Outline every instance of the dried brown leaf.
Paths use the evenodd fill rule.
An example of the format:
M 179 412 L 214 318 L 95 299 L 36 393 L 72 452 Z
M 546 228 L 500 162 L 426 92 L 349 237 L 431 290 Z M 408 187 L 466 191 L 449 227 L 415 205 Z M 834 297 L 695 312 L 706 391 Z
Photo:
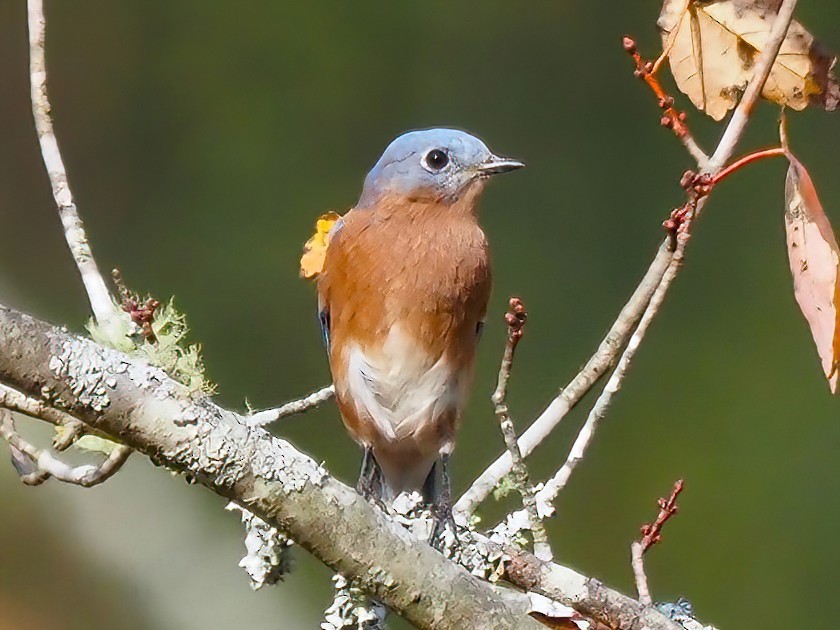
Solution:
M 819 354 L 824 372 L 833 394 L 837 392 L 838 378 L 838 363 L 840 359 L 840 332 L 838 306 L 840 302 L 840 250 L 828 219 L 825 214 L 812 181 L 806 169 L 793 155 L 789 154 L 790 165 L 787 176 L 785 221 L 788 253 L 791 271 L 793 276 L 795 297 L 808 323 Z
M 721 120 L 735 104 L 752 76 L 754 67 L 765 45 L 780 4 L 780 0 L 665 0 L 658 23 L 673 75 L 680 90 L 690 97 L 695 106 L 716 120 Z M 762 93 L 763 98 L 799 111 L 813 103 L 833 112 L 840 100 L 840 87 L 832 73 L 835 58 L 826 54 L 808 31 L 794 20 L 791 25 Z

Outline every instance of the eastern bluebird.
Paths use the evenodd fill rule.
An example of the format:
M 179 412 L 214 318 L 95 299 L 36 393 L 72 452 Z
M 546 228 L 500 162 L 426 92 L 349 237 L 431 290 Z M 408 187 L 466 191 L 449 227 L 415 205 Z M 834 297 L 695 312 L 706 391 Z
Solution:
M 365 451 L 358 488 L 365 495 L 389 502 L 402 491 L 422 488 L 425 500 L 436 509 L 437 532 L 443 517 L 451 519 L 448 462 L 472 380 L 474 359 L 491 289 L 491 277 L 486 238 L 477 221 L 476 205 L 488 177 L 522 168 L 522 162 L 495 156 L 482 141 L 460 130 L 432 129 L 407 133 L 393 140 L 366 178 L 359 203 L 334 226 L 318 285 L 319 318 L 328 352 L 338 405 L 346 428 Z

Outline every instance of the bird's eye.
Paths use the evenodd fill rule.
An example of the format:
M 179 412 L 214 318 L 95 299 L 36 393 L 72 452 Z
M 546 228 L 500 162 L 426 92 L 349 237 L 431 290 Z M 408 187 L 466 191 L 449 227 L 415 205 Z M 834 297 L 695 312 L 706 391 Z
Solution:
M 441 171 L 449 162 L 449 157 L 445 151 L 438 149 L 433 149 L 426 155 L 425 160 L 426 166 L 433 171 Z

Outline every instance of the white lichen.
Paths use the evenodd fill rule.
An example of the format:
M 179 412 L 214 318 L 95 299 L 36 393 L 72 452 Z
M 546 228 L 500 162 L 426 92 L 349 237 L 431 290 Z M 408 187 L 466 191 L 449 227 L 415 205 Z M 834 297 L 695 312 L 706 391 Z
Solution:
M 325 612 L 325 618 L 320 627 L 324 630 L 340 630 L 344 629 L 371 630 L 384 629 L 387 610 L 385 606 L 379 602 L 371 599 L 366 593 L 340 574 L 335 574 L 333 578 L 335 593 L 333 602 Z
M 255 590 L 259 589 L 266 585 L 272 585 L 282 580 L 291 568 L 291 548 L 293 541 L 287 536 L 247 510 L 234 503 L 229 503 L 225 509 L 240 512 L 242 522 L 246 529 L 245 545 L 247 553 L 241 560 L 238 566 L 244 569 L 250 579 L 251 588 Z
M 55 376 L 65 380 L 79 404 L 95 411 L 101 411 L 110 405 L 109 389 L 110 375 L 108 371 L 110 364 L 110 359 L 108 351 L 75 338 L 71 338 L 63 341 L 61 353 L 50 358 L 48 366 Z

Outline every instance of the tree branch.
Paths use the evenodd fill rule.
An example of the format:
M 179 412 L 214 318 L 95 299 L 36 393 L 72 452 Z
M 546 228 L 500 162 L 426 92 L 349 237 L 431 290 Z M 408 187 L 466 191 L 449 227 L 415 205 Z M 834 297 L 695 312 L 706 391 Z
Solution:
M 252 426 L 264 426 L 274 422 L 285 417 L 305 412 L 318 406 L 334 397 L 334 386 L 331 384 L 301 399 L 289 402 L 279 407 L 256 412 L 246 417 L 248 424 Z
M 600 421 L 604 418 L 615 395 L 621 388 L 625 376 L 650 324 L 658 313 L 667 292 L 681 267 L 689 233 L 686 229 L 678 238 L 678 244 L 668 268 L 646 309 L 636 330 L 631 337 L 614 371 L 601 394 L 596 401 L 577 437 L 563 465 L 538 494 L 537 501 L 540 505 L 550 505 L 565 486 L 577 465 L 583 458 Z
M 526 458 L 549 435 L 565 416 L 607 371 L 633 331 L 671 261 L 670 239 L 666 239 L 661 245 L 647 272 L 622 310 L 594 354 L 580 371 L 521 436 L 518 441 L 521 453 Z M 453 510 L 457 515 L 464 516 L 471 513 L 491 492 L 501 479 L 511 471 L 512 461 L 509 452 L 505 452 L 480 475 L 454 506 Z
M 0 305 L 0 382 L 33 397 L 49 393 L 49 405 L 59 406 L 91 428 L 118 439 L 170 469 L 182 473 L 246 509 L 285 533 L 332 569 L 350 579 L 415 624 L 424 628 L 536 628 L 541 626 L 527 616 L 533 606 L 527 594 L 495 588 L 443 557 L 289 444 L 247 424 L 247 418 L 218 407 L 205 397 L 195 397 L 159 369 Z M 505 570 L 510 583 L 560 601 L 615 628 L 676 630 L 680 627 L 653 609 L 644 609 L 634 600 L 560 565 L 542 562 L 530 553 L 500 548 L 489 541 L 484 544 L 485 553 L 510 558 Z
M 96 264 L 70 189 L 65 168 L 54 132 L 47 90 L 47 78 L 45 56 L 45 21 L 43 9 L 43 0 L 28 0 L 28 13 L 30 56 L 30 76 L 32 109 L 43 160 L 50 180 L 53 194 L 64 229 L 64 235 L 85 287 L 94 316 L 100 324 L 105 325 L 116 317 L 117 313 L 109 292 Z
M 652 319 L 680 268 L 689 232 L 684 229 L 684 242 L 676 247 L 680 255 L 671 248 L 669 239 L 663 243 L 642 281 L 593 356 L 571 382 L 519 439 L 520 451 L 525 458 L 546 438 L 562 419 L 606 371 L 648 308 L 654 293 L 659 292 L 658 303 L 648 319 Z M 783 0 L 782 4 L 765 46 L 757 63 L 755 72 L 714 153 L 706 165 L 699 163 L 702 173 L 715 174 L 731 157 L 743 134 L 752 111 L 768 77 L 788 30 L 797 0 Z M 471 513 L 487 497 L 498 482 L 511 470 L 512 460 L 507 451 L 484 471 L 455 505 L 454 512 L 462 516 Z M 607 405 L 619 387 L 635 349 L 629 355 L 623 371 L 601 402 Z M 694 219 L 701 214 L 707 196 L 698 200 L 692 214 Z M 591 423 L 584 431 L 594 429 Z M 643 336 L 650 320 L 642 331 Z
M 773 67 L 792 21 L 795 8 L 798 0 L 783 0 L 757 63 L 751 80 L 731 117 L 705 172 L 714 173 L 721 169 L 731 157 L 743 134 L 750 117 Z
M 23 482 L 28 485 L 39 485 L 51 477 L 65 483 L 86 487 L 92 487 L 106 481 L 120 469 L 132 452 L 128 446 L 117 445 L 104 461 L 97 465 L 86 464 L 78 466 L 71 466 L 56 457 L 48 451 L 36 447 L 25 440 L 16 432 L 14 422 L 8 410 L 0 410 L 0 436 L 6 440 L 12 449 L 17 469 Z
M 51 402 L 93 427 L 150 456 L 154 461 L 188 476 L 282 530 L 334 570 L 357 581 L 366 590 L 420 627 L 459 628 L 469 627 L 536 628 L 541 626 L 527 616 L 530 604 L 527 596 L 513 591 L 500 593 L 423 543 L 286 442 L 269 436 L 263 429 L 247 426 L 245 418 L 219 407 L 205 397 L 191 397 L 187 389 L 159 369 L 4 307 L 0 307 L 0 381 L 32 397 L 48 390 Z

